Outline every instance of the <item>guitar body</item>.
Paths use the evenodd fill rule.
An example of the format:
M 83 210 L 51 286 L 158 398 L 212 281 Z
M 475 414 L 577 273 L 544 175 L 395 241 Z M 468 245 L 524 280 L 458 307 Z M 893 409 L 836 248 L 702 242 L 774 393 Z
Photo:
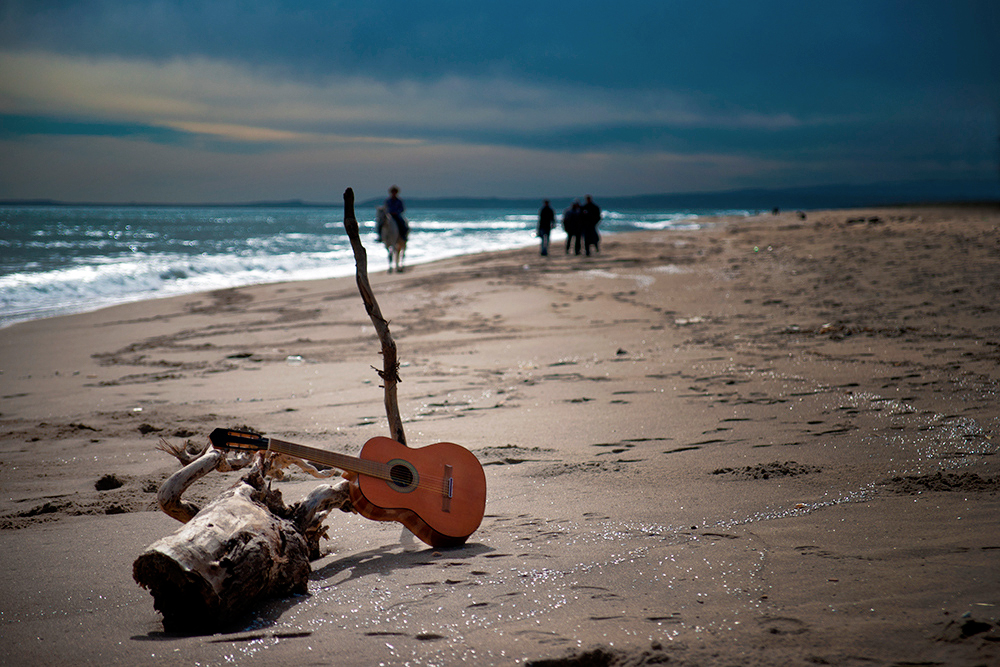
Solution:
M 385 437 L 374 437 L 363 446 L 360 456 L 356 457 L 279 440 L 246 430 L 216 428 L 209 437 L 213 446 L 220 449 L 252 452 L 271 451 L 309 460 L 350 472 L 349 494 L 355 510 L 364 517 L 378 521 L 394 521 L 404 524 L 421 540 L 434 547 L 459 546 L 479 527 L 484 515 L 486 496 L 485 474 L 477 458 L 467 449 L 452 443 L 439 443 L 420 448 L 411 448 Z
M 485 511 L 486 493 L 485 474 L 477 458 L 465 448 L 452 443 L 439 443 L 419 448 L 411 448 L 385 437 L 374 437 L 365 444 L 360 455 L 360 459 L 390 466 L 391 479 L 382 479 L 361 473 L 351 479 L 350 490 L 351 500 L 358 513 L 367 518 L 378 521 L 395 521 L 403 524 L 424 542 L 434 547 L 460 546 L 479 527 Z

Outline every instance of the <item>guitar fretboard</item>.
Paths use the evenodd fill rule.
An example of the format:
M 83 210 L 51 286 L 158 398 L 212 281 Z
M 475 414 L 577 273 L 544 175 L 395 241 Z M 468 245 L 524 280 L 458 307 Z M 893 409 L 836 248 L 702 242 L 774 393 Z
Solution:
M 387 464 L 363 459 L 339 453 L 298 444 L 269 438 L 268 449 L 325 465 L 360 474 L 385 480 L 390 480 L 390 468 Z

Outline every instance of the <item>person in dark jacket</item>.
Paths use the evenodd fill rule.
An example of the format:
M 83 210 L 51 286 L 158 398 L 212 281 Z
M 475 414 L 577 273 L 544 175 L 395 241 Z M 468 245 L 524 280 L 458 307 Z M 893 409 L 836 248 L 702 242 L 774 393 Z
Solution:
M 539 211 L 539 215 L 537 231 L 536 235 L 541 239 L 541 249 L 540 254 L 547 257 L 550 238 L 550 234 L 555 220 L 554 212 L 550 205 L 549 200 L 545 199 L 542 207 Z
M 567 235 L 566 248 L 565 252 L 569 255 L 571 244 L 575 243 L 575 254 L 579 255 L 581 251 L 581 219 L 580 205 L 578 200 L 563 212 L 563 228 Z
M 403 215 L 405 208 L 403 201 L 398 196 L 399 188 L 394 185 L 389 189 L 390 197 L 385 200 L 384 204 L 386 209 L 386 213 L 393 217 L 397 224 L 401 238 L 405 242 L 408 236 L 409 226 Z
M 595 253 L 599 251 L 600 236 L 597 230 L 597 227 L 601 219 L 601 210 L 597 204 L 592 199 L 591 195 L 587 195 L 585 204 L 581 208 L 581 232 L 584 238 L 585 251 L 587 256 L 591 256 L 591 246 L 593 246 Z

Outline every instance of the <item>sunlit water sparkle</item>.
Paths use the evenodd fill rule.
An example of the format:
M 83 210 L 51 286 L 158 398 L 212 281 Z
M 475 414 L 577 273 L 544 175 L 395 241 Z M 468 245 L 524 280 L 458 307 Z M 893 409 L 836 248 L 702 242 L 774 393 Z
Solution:
M 819 499 L 800 503 L 767 503 L 735 515 L 705 515 L 697 525 L 611 520 L 591 522 L 534 520 L 494 525 L 478 541 L 493 553 L 517 554 L 522 564 L 488 569 L 481 564 L 503 562 L 475 559 L 480 576 L 400 586 L 388 576 L 368 574 L 363 586 L 340 586 L 346 572 L 311 581 L 307 596 L 281 616 L 280 627 L 309 630 L 348 631 L 383 637 L 389 664 L 444 665 L 479 660 L 490 663 L 503 662 L 504 655 L 473 644 L 477 633 L 488 632 L 498 639 L 493 645 L 517 646 L 529 626 L 544 634 L 546 626 L 574 627 L 577 605 L 594 595 L 608 595 L 614 631 L 604 636 L 586 636 L 586 643 L 672 641 L 684 631 L 710 635 L 716 642 L 726 633 L 767 616 L 766 587 L 759 577 L 768 564 L 765 545 L 756 543 L 750 531 L 740 530 L 759 522 L 804 515 L 841 504 L 863 502 L 884 491 L 880 482 L 893 476 L 925 474 L 941 469 L 942 457 L 948 470 L 971 465 L 975 456 L 993 454 L 997 448 L 982 436 L 983 428 L 972 419 L 921 412 L 904 402 L 870 393 L 832 394 L 819 387 L 808 396 L 826 402 L 827 408 L 848 407 L 869 410 L 873 420 L 861 437 L 880 452 L 866 478 L 849 488 L 831 489 Z M 613 616 L 615 595 L 642 599 L 649 610 L 647 619 Z M 425 613 L 435 597 L 465 596 L 468 602 L 456 618 Z M 727 610 L 719 615 L 704 614 L 701 602 L 721 598 L 728 601 L 713 608 Z M 741 535 L 738 549 L 731 547 L 730 531 Z M 909 427 L 905 438 L 894 429 L 903 421 Z M 266 646 L 245 646 L 246 655 L 256 654 Z M 528 565 L 532 559 L 549 560 L 552 564 Z M 573 560 L 573 553 L 586 554 L 586 558 Z

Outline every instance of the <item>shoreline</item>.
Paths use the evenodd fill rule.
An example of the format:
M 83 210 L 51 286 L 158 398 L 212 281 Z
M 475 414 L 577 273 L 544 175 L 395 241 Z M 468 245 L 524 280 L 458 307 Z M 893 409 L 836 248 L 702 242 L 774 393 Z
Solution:
M 13 315 L 8 311 L 0 315 L 0 329 L 22 322 L 86 313 L 105 308 L 151 300 L 170 298 L 223 289 L 229 289 L 290 282 L 308 282 L 316 280 L 325 280 L 353 275 L 354 266 L 352 257 L 346 261 L 342 267 L 323 277 L 282 278 L 223 284 L 213 286 L 187 287 L 172 293 L 159 293 L 169 291 L 170 284 L 165 284 L 153 291 L 148 290 L 114 297 L 95 296 L 101 302 L 97 305 L 83 303 L 44 305 L 27 308 L 19 306 Z M 513 249 L 525 249 L 537 244 L 532 231 L 526 228 L 524 234 L 529 240 L 497 249 L 473 251 L 463 250 L 450 254 L 433 253 L 428 257 L 408 258 L 412 266 L 426 265 L 446 259 Z M 687 216 L 694 223 L 694 227 L 678 224 L 672 228 L 680 231 L 705 226 L 705 221 L 718 220 L 738 220 L 767 217 L 768 213 L 761 211 L 755 213 L 734 210 L 711 213 L 694 213 Z M 870 208 L 874 210 L 896 208 L 933 209 L 944 207 L 956 209 L 990 209 L 1000 206 L 998 202 L 970 202 L 949 204 L 929 203 L 920 204 L 888 205 Z M 151 205 L 129 204 L 123 208 L 173 208 L 173 205 Z M 554 241 L 565 238 L 558 224 L 554 230 Z M 380 251 L 378 244 L 373 243 L 367 248 L 377 256 Z M 804 215 L 816 212 L 810 208 L 794 213 Z M 316 207 L 338 211 L 342 207 L 324 206 Z M 678 209 L 668 215 L 682 215 Z M 604 231 L 605 236 L 620 233 Z M 222 204 L 208 207 L 227 207 Z M 67 204 L 68 209 L 78 206 Z M 245 207 L 252 209 L 262 206 L 251 206 Z M 178 205 L 181 209 L 191 207 Z M 373 263 L 378 267 L 378 259 Z M 290 207 L 294 210 L 303 207 Z M 103 208 L 97 204 L 92 207 Z
M 326 555 L 314 563 L 309 596 L 273 601 L 235 632 L 197 638 L 165 635 L 149 596 L 131 581 L 131 562 L 146 545 L 180 525 L 154 509 L 155 489 L 177 466 L 153 447 L 158 439 L 201 442 L 213 427 L 243 424 L 305 444 L 354 453 L 368 437 L 385 434 L 375 336 L 351 277 L 243 287 L 136 303 L 0 328 L 0 368 L 5 388 L 0 416 L 0 540 L 12 561 L 2 580 L 4 664 L 28 659 L 159 665 L 171 661 L 250 664 L 321 659 L 328 662 L 443 664 L 475 659 L 481 664 L 571 664 L 589 651 L 598 664 L 731 664 L 895 664 L 912 661 L 972 666 L 1000 659 L 1000 541 L 995 526 L 1000 487 L 995 397 L 1000 375 L 1000 212 L 995 207 L 923 206 L 739 217 L 709 228 L 606 235 L 598 257 L 538 256 L 536 247 L 452 258 L 370 278 L 404 362 L 398 400 L 411 446 L 454 441 L 476 452 L 488 474 L 487 518 L 466 547 L 454 550 L 409 549 L 399 543 L 399 529 L 347 515 L 330 516 Z M 234 476 L 212 473 L 189 493 L 204 502 L 231 483 Z M 298 473 L 277 484 L 291 502 L 319 483 Z M 98 492 L 95 481 L 112 474 L 122 486 Z

